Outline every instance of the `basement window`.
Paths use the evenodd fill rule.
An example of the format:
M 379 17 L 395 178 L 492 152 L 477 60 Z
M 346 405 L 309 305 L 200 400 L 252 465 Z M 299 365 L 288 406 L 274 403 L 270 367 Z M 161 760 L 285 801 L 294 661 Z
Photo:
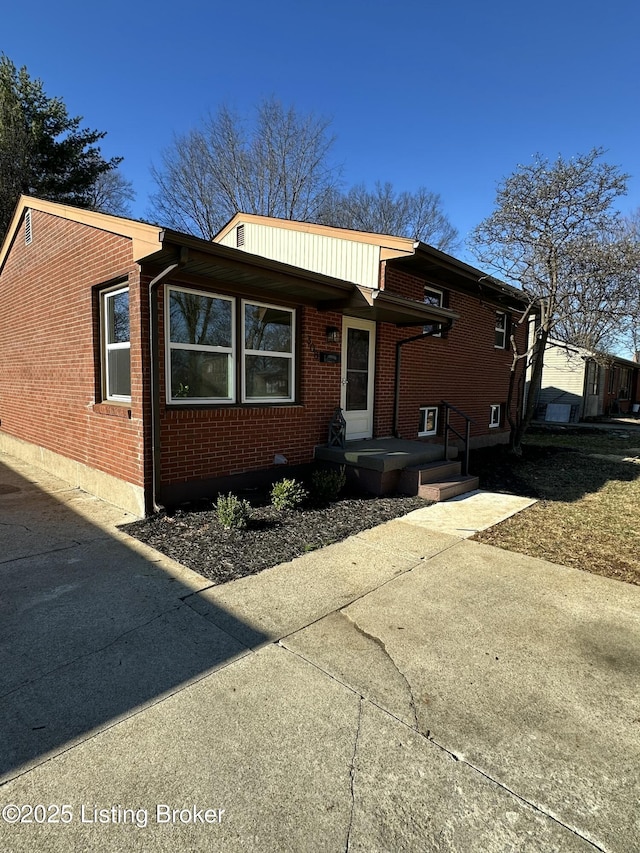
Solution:
M 419 436 L 432 436 L 437 434 L 438 418 L 438 407 L 434 406 L 426 406 L 420 408 L 420 415 L 418 433 Z
M 106 400 L 126 402 L 131 402 L 130 343 L 129 291 L 127 286 L 112 290 L 105 291 L 101 296 L 103 354 L 103 391 Z
M 501 421 L 501 404 L 492 404 L 490 407 L 490 415 L 489 428 L 496 428 L 500 427 Z

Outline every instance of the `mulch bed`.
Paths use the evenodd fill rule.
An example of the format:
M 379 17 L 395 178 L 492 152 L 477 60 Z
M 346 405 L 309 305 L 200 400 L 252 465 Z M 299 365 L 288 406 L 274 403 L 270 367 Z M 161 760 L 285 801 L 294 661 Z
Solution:
M 220 525 L 213 503 L 206 502 L 181 508 L 171 513 L 162 513 L 122 527 L 125 532 L 215 582 L 220 583 L 256 573 L 385 522 L 404 515 L 429 503 L 419 498 L 398 495 L 384 497 L 350 496 L 324 506 L 311 506 L 288 512 L 277 511 L 262 498 L 252 500 L 252 514 L 248 529 L 239 531 L 226 531 Z

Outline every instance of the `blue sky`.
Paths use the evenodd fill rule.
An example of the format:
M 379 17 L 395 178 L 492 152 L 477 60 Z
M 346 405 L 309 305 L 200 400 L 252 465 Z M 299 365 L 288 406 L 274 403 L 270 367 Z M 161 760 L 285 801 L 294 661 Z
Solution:
M 608 4 L 542 0 L 532 4 L 462 0 L 458 3 L 374 0 L 326 0 L 322 3 L 286 0 L 202 3 L 189 0 L 165 5 L 145 0 L 111 0 L 110 4 L 33 0 L 28 4 L 10 4 L 3 10 L 0 50 L 43 82 L 48 95 L 62 97 L 71 114 L 84 116 L 83 126 L 108 131 L 102 149 L 105 156 L 123 155 L 122 171 L 137 191 L 133 214 L 143 218 L 150 212 L 148 197 L 154 188 L 148 169 L 176 134 L 184 133 L 223 103 L 248 112 L 261 99 L 272 95 L 301 111 L 331 117 L 336 140 L 333 157 L 343 166 L 345 183 L 391 181 L 397 190 L 411 190 L 423 185 L 441 195 L 445 211 L 463 237 L 493 209 L 496 183 L 538 152 L 549 157 L 569 157 L 600 145 L 607 149 L 606 159 L 632 175 L 621 209 L 626 213 L 640 206 L 640 4 L 635 0 L 609 0 Z M 458 255 L 474 263 L 463 248 Z

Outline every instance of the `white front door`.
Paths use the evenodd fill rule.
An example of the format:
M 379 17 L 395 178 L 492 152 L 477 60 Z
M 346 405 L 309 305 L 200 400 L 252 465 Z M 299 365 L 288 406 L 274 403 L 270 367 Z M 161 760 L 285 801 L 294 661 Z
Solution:
M 344 317 L 342 339 L 342 374 L 341 405 L 346 422 L 346 440 L 371 438 L 373 433 L 373 411 L 376 323 L 371 321 Z

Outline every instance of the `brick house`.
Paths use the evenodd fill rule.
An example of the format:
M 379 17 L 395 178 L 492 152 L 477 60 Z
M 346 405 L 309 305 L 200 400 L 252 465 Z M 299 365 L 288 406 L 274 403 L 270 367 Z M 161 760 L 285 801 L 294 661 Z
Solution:
M 505 409 L 510 360 L 508 341 L 512 318 L 522 307 L 517 292 L 446 254 L 410 240 L 250 216 L 236 216 L 213 242 L 152 225 L 22 196 L 0 252 L 0 449 L 27 459 L 139 515 L 161 505 L 207 494 L 263 476 L 280 476 L 312 461 L 315 447 L 326 445 L 328 426 L 337 405 L 345 412 L 348 440 L 388 437 L 441 445 L 444 399 L 471 417 L 471 441 L 476 445 L 508 440 Z

